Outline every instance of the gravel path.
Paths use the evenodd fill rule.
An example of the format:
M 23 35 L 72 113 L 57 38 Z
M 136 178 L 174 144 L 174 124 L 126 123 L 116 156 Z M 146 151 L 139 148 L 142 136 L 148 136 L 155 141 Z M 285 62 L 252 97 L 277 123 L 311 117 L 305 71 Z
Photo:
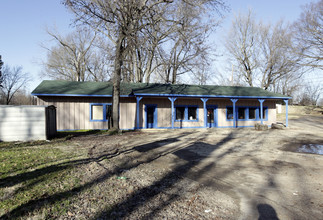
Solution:
M 89 162 L 80 167 L 79 175 L 84 186 L 77 195 L 73 207 L 64 218 L 125 219 L 322 219 L 323 213 L 323 156 L 296 152 L 299 146 L 306 144 L 323 144 L 323 116 L 296 116 L 289 120 L 290 127 L 283 130 L 256 131 L 252 129 L 192 129 L 131 132 L 115 136 L 95 136 L 79 137 L 72 139 L 73 143 L 88 148 Z

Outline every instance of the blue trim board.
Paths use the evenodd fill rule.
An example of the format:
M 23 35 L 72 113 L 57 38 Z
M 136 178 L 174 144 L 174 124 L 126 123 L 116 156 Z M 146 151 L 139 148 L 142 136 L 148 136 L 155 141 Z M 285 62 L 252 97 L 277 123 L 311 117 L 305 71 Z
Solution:
M 234 96 L 216 95 L 193 95 L 175 94 L 154 94 L 138 93 L 134 93 L 135 96 L 147 96 L 166 97 L 187 97 L 206 98 L 228 98 L 247 99 L 280 99 L 285 100 L 292 99 L 292 97 L 279 97 L 261 96 Z
M 204 127 L 207 127 L 207 114 L 206 103 L 208 100 L 208 98 L 200 98 L 203 103 L 204 118 Z
M 106 106 L 112 105 L 112 103 L 90 103 L 90 113 L 89 117 L 90 116 L 89 120 L 91 121 L 89 122 L 105 122 L 109 120 L 107 119 L 106 118 Z M 103 106 L 103 120 L 93 120 L 92 117 L 92 106 Z
M 175 116 L 174 111 L 174 102 L 175 102 L 177 98 L 173 97 L 168 97 L 168 98 L 171 102 L 171 115 L 172 129 L 174 129 L 174 120 L 175 122 L 174 114 Z
M 140 119 L 139 121 L 140 115 L 140 107 L 139 103 L 140 105 L 140 99 L 141 101 L 142 97 L 136 97 L 136 123 L 135 127 L 139 129 L 140 125 Z
M 199 120 L 199 106 L 197 105 L 175 105 L 174 109 L 175 121 L 176 122 L 198 122 Z M 189 121 L 188 114 L 188 108 L 191 108 L 189 107 L 196 108 L 196 119 L 190 120 Z M 176 119 L 177 110 L 175 110 L 179 107 L 183 107 L 184 109 L 184 117 L 183 121 L 182 119 Z

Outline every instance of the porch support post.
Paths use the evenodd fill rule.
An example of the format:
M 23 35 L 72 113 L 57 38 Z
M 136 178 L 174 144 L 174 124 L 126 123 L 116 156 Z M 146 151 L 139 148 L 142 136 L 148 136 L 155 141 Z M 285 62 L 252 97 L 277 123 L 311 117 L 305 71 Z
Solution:
M 171 102 L 171 115 L 172 125 L 172 129 L 174 129 L 174 120 L 175 122 L 174 116 L 175 118 L 174 113 L 174 103 L 177 98 L 173 97 L 168 97 L 168 98 Z
M 136 124 L 135 128 L 138 129 L 140 128 L 139 124 L 139 120 L 140 112 L 139 114 L 140 109 L 139 106 L 140 108 L 139 104 L 140 100 L 144 97 L 136 97 L 137 104 L 136 105 L 136 112 L 137 110 L 136 114 L 137 112 L 136 117 Z
M 284 100 L 284 101 L 286 105 L 286 127 L 288 127 L 288 99 Z
M 238 100 L 239 99 L 231 99 L 231 100 L 233 104 L 233 127 L 236 128 L 236 114 L 235 105 Z
M 204 127 L 207 128 L 207 114 L 206 103 L 208 100 L 208 98 L 201 98 L 202 102 L 203 102 L 204 114 Z
M 260 103 L 260 112 L 261 124 L 263 124 L 263 102 L 266 100 L 262 99 L 258 99 L 258 100 Z

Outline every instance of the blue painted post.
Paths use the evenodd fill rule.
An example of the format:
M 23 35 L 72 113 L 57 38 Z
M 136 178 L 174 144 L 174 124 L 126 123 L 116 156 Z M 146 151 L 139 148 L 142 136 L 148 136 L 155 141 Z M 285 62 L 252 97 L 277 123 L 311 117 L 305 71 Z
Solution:
M 284 100 L 284 101 L 286 105 L 286 127 L 288 127 L 288 100 Z
M 172 125 L 172 129 L 174 129 L 174 120 L 175 122 L 174 115 L 174 103 L 177 98 L 173 97 L 168 97 L 168 98 L 171 102 L 171 115 Z
M 258 99 L 258 100 L 260 103 L 260 110 L 261 124 L 263 124 L 263 102 L 266 100 L 262 99 Z
M 239 99 L 231 99 L 231 100 L 233 103 L 233 126 L 235 129 L 236 125 L 236 116 L 235 105 L 238 100 Z
M 203 102 L 204 114 L 204 125 L 206 129 L 207 127 L 207 114 L 206 103 L 208 100 L 208 98 L 201 98 L 202 102 Z
M 139 129 L 140 128 L 139 123 L 139 119 L 140 113 L 139 115 L 140 108 L 139 103 L 142 98 L 143 97 L 136 97 L 137 105 L 136 106 L 137 110 L 136 121 L 136 127 L 135 125 L 136 129 Z

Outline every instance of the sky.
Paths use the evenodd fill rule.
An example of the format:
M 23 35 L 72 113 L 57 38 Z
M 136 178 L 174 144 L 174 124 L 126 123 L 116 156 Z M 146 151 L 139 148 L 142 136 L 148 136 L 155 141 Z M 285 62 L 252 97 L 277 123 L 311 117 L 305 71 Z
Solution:
M 45 45 L 48 47 L 55 44 L 46 33 L 46 27 L 51 28 L 56 27 L 59 32 L 64 35 L 72 31 L 72 21 L 73 17 L 71 13 L 61 4 L 61 0 L 1 0 L 0 9 L 0 55 L 2 55 L 2 61 L 10 66 L 22 66 L 24 71 L 30 73 L 33 79 L 25 88 L 30 92 L 45 78 L 40 75 L 42 69 L 41 62 L 46 60 L 46 50 L 40 45 Z M 310 0 L 226 0 L 227 5 L 230 7 L 230 11 L 224 13 L 224 18 L 220 28 L 212 35 L 214 39 L 218 39 L 219 48 L 221 49 L 221 39 L 223 39 L 223 33 L 228 29 L 235 14 L 240 13 L 246 13 L 251 8 L 255 13 L 257 18 L 265 22 L 276 22 L 282 18 L 287 22 L 293 22 L 298 18 L 301 12 L 301 6 L 311 2 Z M 216 64 L 221 68 L 221 58 Z

